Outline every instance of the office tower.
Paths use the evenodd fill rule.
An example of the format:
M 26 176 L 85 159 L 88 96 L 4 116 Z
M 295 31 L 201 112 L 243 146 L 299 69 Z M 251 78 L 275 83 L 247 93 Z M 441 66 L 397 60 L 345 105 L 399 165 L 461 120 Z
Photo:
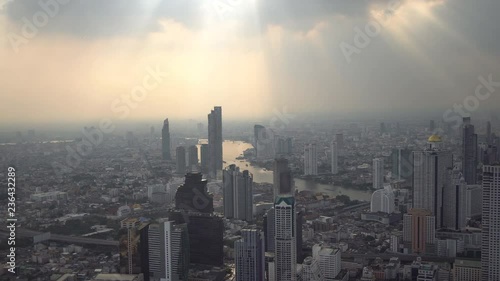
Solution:
M 311 257 L 306 257 L 302 265 L 301 280 L 306 281 L 321 281 L 323 280 L 320 267 L 318 261 Z
M 180 210 L 184 210 L 190 212 L 213 213 L 214 209 L 213 204 L 213 199 L 212 195 L 208 192 L 207 187 L 207 180 L 203 179 L 201 173 L 187 173 L 185 176 L 185 180 L 184 184 L 179 187 L 175 195 L 175 203 L 176 209 Z
M 373 212 L 381 212 L 389 214 L 393 213 L 395 210 L 395 198 L 394 193 L 390 185 L 389 185 L 382 189 L 376 190 L 372 195 L 371 202 L 371 206 L 370 211 Z
M 373 188 L 377 190 L 377 189 L 381 189 L 383 188 L 384 180 L 384 162 L 382 158 L 377 158 L 373 159 Z
M 220 106 L 216 106 L 211 112 L 208 116 L 208 138 L 209 160 L 209 175 L 213 178 L 217 178 L 217 171 L 221 171 L 223 167 L 223 148 L 222 125 L 222 109 Z
M 481 253 L 482 275 L 482 280 L 495 281 L 500 281 L 500 165 L 494 166 L 483 166 L 483 179 L 482 222 L 482 240 Z
M 443 223 L 442 227 L 457 230 L 465 228 L 466 224 L 467 210 L 467 197 L 466 199 L 467 191 L 467 185 L 460 171 L 456 170 L 449 170 L 448 175 L 449 179 L 448 179 L 443 191 Z
M 182 146 L 180 146 L 176 148 L 176 173 L 184 175 L 186 172 L 186 152 L 184 147 Z
M 466 182 L 471 185 L 477 183 L 477 151 L 478 147 L 477 140 L 477 134 L 474 133 L 474 127 L 471 123 L 470 117 L 463 118 L 462 137 L 462 154 L 463 158 L 462 163 L 462 172 L 464 176 Z
M 338 174 L 338 146 L 336 142 L 332 142 L 331 145 L 331 173 L 335 175 Z
M 320 269 L 322 273 L 323 280 L 334 280 L 341 271 L 341 251 L 337 248 L 333 248 L 325 246 L 319 244 L 315 244 L 312 249 L 313 258 L 319 262 Z
M 339 154 L 339 156 L 342 156 L 344 151 L 344 135 L 341 133 L 337 133 L 335 136 L 335 142 L 336 142 L 338 147 L 337 147 Z
M 295 199 L 293 196 L 289 197 L 282 197 L 278 196 L 275 200 L 274 208 L 275 212 L 275 277 L 277 281 L 296 281 L 297 266 L 296 231 Z
M 234 242 L 236 281 L 258 281 L 265 280 L 265 265 L 264 240 L 263 233 L 255 229 L 242 229 L 241 234 L 242 238 Z
M 148 231 L 148 224 L 141 224 L 136 218 L 134 222 L 125 226 L 125 233 L 120 237 L 119 241 L 120 267 L 119 271 L 123 274 L 137 274 L 147 272 L 149 266 L 147 260 L 148 242 L 143 233 Z
M 164 160 L 171 160 L 170 143 L 169 123 L 168 118 L 164 120 L 164 122 L 162 130 L 162 155 Z
M 284 158 L 274 160 L 273 183 L 273 198 L 276 198 L 278 196 L 295 196 L 293 181 L 292 177 L 291 172 L 288 166 L 288 160 Z
M 232 218 L 249 222 L 253 222 L 253 175 L 246 170 L 240 172 L 239 168 L 232 164 L 223 171 L 223 190 L 224 216 L 227 218 Z
M 486 139 L 487 145 L 491 145 L 492 140 L 491 137 L 491 122 L 489 121 L 487 121 L 486 130 Z
M 255 155 L 258 159 L 260 155 L 261 154 L 262 154 L 263 143 L 267 143 L 269 141 L 267 135 L 266 129 L 264 126 L 256 124 L 255 126 L 254 124 L 254 143 L 253 145 L 255 149 Z
M 312 143 L 305 146 L 304 151 L 304 175 L 316 175 L 318 174 L 317 167 L 317 153 L 316 144 Z
M 153 224 L 149 225 L 148 233 L 149 253 L 149 271 L 151 280 L 187 280 L 188 276 L 190 259 L 189 254 L 189 247 L 188 230 L 186 224 L 175 224 L 171 221 L 162 220 L 157 224 Z
M 392 177 L 398 180 L 411 179 L 413 172 L 413 163 L 412 152 L 408 149 L 403 149 L 399 148 L 392 150 L 391 158 L 392 162 Z
M 303 262 L 304 258 L 303 249 L 303 245 L 302 230 L 304 218 L 304 213 L 301 211 L 296 211 L 296 254 L 297 260 L 295 261 L 299 264 Z
M 442 217 L 443 189 L 446 184 L 447 178 L 447 171 L 453 167 L 451 152 L 440 149 L 441 137 L 433 134 L 428 140 L 429 144 L 428 148 L 423 151 L 414 152 L 413 157 L 414 174 L 413 177 L 413 208 L 430 210 L 436 221 L 436 228 L 442 227 Z
M 435 127 L 435 122 L 434 120 L 430 120 L 430 122 L 429 129 L 431 133 L 434 133 Z
M 266 129 L 263 125 L 254 125 L 254 146 L 256 153 L 256 158 L 261 159 L 269 159 L 274 157 L 276 153 L 279 149 L 279 136 L 275 135 L 274 131 L 270 129 Z
M 433 253 L 436 240 L 435 235 L 436 229 L 435 224 L 435 217 L 433 216 L 431 211 L 423 209 L 410 209 L 409 213 L 404 215 L 403 222 L 403 242 L 410 245 L 412 253 L 424 254 L 429 253 Z
M 198 149 L 196 145 L 193 145 L 188 148 L 188 166 L 190 171 L 195 171 L 197 170 L 198 160 Z
M 203 174 L 207 174 L 209 169 L 209 153 L 208 144 L 202 144 L 200 145 L 201 163 L 201 171 Z
M 482 213 L 482 186 L 480 185 L 467 185 L 466 194 L 466 217 L 467 219 L 476 218 L 480 217 Z
M 265 242 L 265 252 L 270 252 L 274 253 L 275 230 L 275 216 L 274 208 L 272 208 L 268 210 L 264 216 L 263 226 L 264 230 Z
M 190 249 L 190 262 L 196 264 L 222 267 L 223 266 L 224 250 L 224 223 L 221 217 L 209 214 L 191 212 L 187 213 L 183 211 L 170 211 L 168 216 L 170 220 L 174 221 L 177 223 L 187 223 Z

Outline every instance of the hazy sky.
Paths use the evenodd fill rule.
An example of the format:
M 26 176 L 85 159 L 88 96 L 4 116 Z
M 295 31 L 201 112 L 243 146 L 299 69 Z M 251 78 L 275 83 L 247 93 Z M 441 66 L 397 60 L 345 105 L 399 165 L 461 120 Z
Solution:
M 332 113 L 339 115 L 353 115 L 365 113 L 433 112 L 439 115 L 474 93 L 481 76 L 500 82 L 499 0 L 352 0 L 303 1 L 299 0 L 147 0 L 134 1 L 112 0 L 0 0 L 0 123 L 23 122 L 48 122 L 64 120 L 86 121 L 103 118 L 130 119 L 196 118 L 205 121 L 206 115 L 214 105 L 222 105 L 224 118 L 232 119 L 259 118 L 272 115 L 274 111 Z M 486 100 L 481 102 L 479 108 L 490 112 L 500 108 L 500 87 Z M 358 30 L 365 31 L 368 24 L 369 42 L 362 42 Z M 351 51 L 350 62 L 345 55 L 347 45 Z

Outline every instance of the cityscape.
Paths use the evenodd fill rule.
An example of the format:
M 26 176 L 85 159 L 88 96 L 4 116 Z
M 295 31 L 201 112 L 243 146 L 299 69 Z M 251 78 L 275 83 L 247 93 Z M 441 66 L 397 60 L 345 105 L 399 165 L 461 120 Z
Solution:
M 0 179 L 1 185 L 0 280 L 56 281 L 500 281 L 500 81 L 500 43 L 492 27 L 498 26 L 500 2 L 482 0 L 471 3 L 465 0 L 344 2 L 337 0 L 306 3 L 295 1 L 217 0 L 118 2 L 43 0 L 39 2 L 0 1 L 0 25 L 6 26 L 0 46 L 0 92 L 6 104 L 0 105 Z M 476 23 L 472 7 L 482 14 L 482 23 Z M 455 22 L 456 17 L 464 19 L 463 26 Z

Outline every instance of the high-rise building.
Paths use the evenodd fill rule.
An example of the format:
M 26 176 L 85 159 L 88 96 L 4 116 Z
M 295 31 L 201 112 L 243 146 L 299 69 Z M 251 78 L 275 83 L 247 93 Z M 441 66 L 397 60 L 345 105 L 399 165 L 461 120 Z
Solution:
M 168 118 L 164 120 L 164 122 L 162 130 L 162 155 L 164 160 L 171 160 L 170 143 L 169 123 Z
M 317 153 L 316 144 L 312 143 L 307 145 L 306 145 L 304 149 L 304 175 L 316 175 L 318 174 L 317 165 Z
M 222 171 L 223 165 L 223 148 L 222 125 L 222 109 L 220 106 L 216 106 L 211 112 L 208 116 L 208 138 L 209 160 L 209 175 L 213 178 L 217 178 L 217 171 Z
M 315 244 L 312 249 L 313 258 L 318 261 L 321 271 L 323 279 L 321 280 L 333 280 L 337 277 L 341 270 L 341 251 L 337 248 L 333 248 L 318 244 Z
M 323 278 L 319 264 L 319 262 L 315 259 L 309 256 L 310 257 L 306 257 L 302 265 L 301 280 L 306 281 L 321 281 L 324 279 Z
M 120 274 L 135 274 L 144 273 L 149 271 L 148 258 L 148 244 L 147 237 L 148 223 L 141 224 L 137 219 L 128 219 L 135 222 L 124 224 L 126 233 L 121 236 L 119 241 L 120 267 Z
M 430 132 L 434 133 L 435 127 L 435 122 L 434 120 L 430 120 L 430 123 L 429 128 Z
M 292 177 L 291 172 L 288 166 L 288 160 L 284 158 L 274 160 L 273 183 L 273 195 L 275 199 L 278 196 L 294 196 L 294 186 Z
M 148 229 L 149 259 L 149 268 L 150 280 L 154 281 L 171 280 L 188 280 L 189 264 L 190 259 L 189 254 L 189 247 L 188 230 L 186 224 L 175 224 L 171 221 L 161 220 L 158 224 L 151 224 Z
M 186 172 L 186 152 L 184 147 L 182 146 L 180 146 L 176 148 L 176 173 L 184 175 Z
M 460 171 L 456 170 L 449 170 L 448 175 L 449 179 L 448 179 L 443 191 L 443 222 L 442 227 L 457 230 L 464 228 L 466 226 L 467 214 L 467 185 Z
M 428 140 L 429 144 L 428 148 L 423 151 L 414 152 L 413 157 L 414 164 L 413 183 L 413 208 L 418 209 L 425 209 L 431 211 L 432 216 L 435 216 L 436 228 L 442 227 L 443 214 L 442 210 L 443 204 L 443 189 L 448 178 L 448 170 L 453 167 L 453 161 L 451 152 L 440 149 L 441 137 L 433 134 Z
M 264 230 L 265 242 L 265 252 L 270 252 L 274 253 L 275 242 L 275 215 L 274 208 L 272 208 L 268 210 L 264 216 L 263 226 Z
M 253 175 L 247 170 L 240 172 L 239 168 L 232 164 L 223 171 L 223 186 L 224 216 L 227 218 L 232 218 L 249 222 L 253 222 Z
M 297 281 L 297 269 L 296 228 L 295 198 L 293 196 L 289 197 L 282 197 L 278 196 L 275 200 L 274 208 L 275 212 L 275 277 L 277 281 Z
M 413 165 L 412 152 L 408 149 L 403 149 L 399 148 L 397 149 L 393 149 L 391 156 L 392 164 L 392 177 L 398 180 L 410 179 L 413 173 Z
M 337 133 L 335 136 L 335 142 L 337 143 L 339 156 L 343 156 L 344 154 L 344 135 L 341 133 Z
M 467 185 L 466 198 L 466 215 L 467 219 L 476 218 L 480 217 L 482 213 L 482 186 L 480 185 Z
M 265 280 L 265 263 L 264 240 L 263 233 L 255 229 L 242 229 L 241 234 L 242 238 L 236 241 L 234 245 L 235 253 L 235 261 L 236 281 L 258 281 Z
M 267 129 L 261 125 L 254 125 L 254 146 L 256 154 L 256 158 L 261 159 L 269 159 L 274 157 L 274 147 L 275 137 L 274 133 L 271 129 Z
M 201 173 L 187 173 L 185 176 L 185 180 L 184 184 L 179 187 L 175 195 L 175 203 L 176 209 L 180 210 L 184 210 L 190 212 L 213 213 L 214 209 L 213 204 L 213 199 L 212 195 L 208 192 L 207 187 L 207 180 L 203 179 Z
M 331 173 L 335 175 L 338 174 L 338 154 L 339 156 L 338 146 L 336 142 L 332 142 L 331 145 Z
M 435 218 L 429 210 L 421 209 L 410 209 L 409 213 L 404 215 L 403 222 L 403 242 L 410 245 L 411 252 L 420 254 L 429 253 L 433 253 L 436 242 L 436 235 Z
M 207 174 L 209 169 L 209 153 L 208 144 L 202 144 L 200 145 L 201 163 L 201 171 L 203 174 Z
M 188 151 L 188 163 L 189 171 L 195 171 L 197 170 L 198 160 L 198 149 L 196 145 L 191 145 L 193 146 L 189 146 Z
M 395 210 L 395 198 L 394 193 L 390 185 L 389 185 L 382 189 L 377 190 L 372 194 L 371 203 L 371 207 L 370 211 L 373 212 L 381 212 L 389 214 L 393 213 Z
M 462 154 L 463 158 L 462 163 L 462 172 L 464 176 L 466 182 L 471 185 L 477 183 L 477 167 L 478 163 L 477 158 L 478 151 L 477 134 L 474 133 L 474 127 L 471 123 L 470 117 L 463 118 L 462 137 Z
M 384 180 L 384 162 L 382 158 L 377 158 L 373 159 L 373 188 L 377 190 L 383 188 Z
M 482 222 L 482 242 L 481 250 L 482 280 L 485 281 L 500 281 L 500 165 L 495 166 L 483 166 L 483 179 Z
M 491 145 L 492 144 L 491 131 L 491 122 L 489 121 L 487 121 L 486 130 L 486 139 L 487 145 Z
M 183 211 L 170 211 L 168 216 L 170 220 L 174 221 L 177 223 L 187 223 L 190 249 L 189 252 L 190 258 L 190 262 L 194 264 L 216 266 L 220 267 L 223 266 L 224 250 L 224 224 L 223 219 L 215 215 L 191 212 L 187 213 Z
M 456 259 L 453 265 L 454 275 L 454 281 L 477 281 L 481 280 L 481 261 L 477 260 L 460 259 Z

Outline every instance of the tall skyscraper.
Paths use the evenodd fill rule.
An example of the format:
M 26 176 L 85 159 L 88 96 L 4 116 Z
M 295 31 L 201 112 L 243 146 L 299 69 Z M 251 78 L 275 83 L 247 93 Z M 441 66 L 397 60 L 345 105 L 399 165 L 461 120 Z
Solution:
M 185 176 L 185 180 L 184 184 L 179 187 L 175 195 L 175 203 L 176 209 L 191 212 L 207 213 L 211 214 L 214 210 L 213 203 L 213 199 L 212 195 L 208 192 L 207 187 L 207 180 L 203 179 L 201 173 L 187 173 Z
M 494 166 L 483 166 L 483 179 L 482 222 L 482 242 L 481 250 L 482 280 L 485 281 L 500 281 L 500 165 Z
M 148 229 L 148 224 L 140 224 L 136 218 L 135 222 L 130 224 L 126 224 L 126 233 L 120 237 L 119 247 L 120 261 L 120 273 L 125 274 L 136 274 L 149 272 L 148 257 L 147 250 L 148 252 L 148 247 L 147 234 L 145 237 L 145 233 Z
M 392 177 L 398 180 L 410 179 L 413 173 L 413 165 L 412 152 L 408 149 L 403 149 L 399 148 L 392 150 L 391 158 L 392 164 Z
M 337 143 L 339 155 L 343 155 L 344 147 L 344 135 L 341 133 L 337 133 L 335 136 L 335 142 Z
M 489 121 L 487 121 L 486 130 L 486 139 L 487 145 L 491 145 L 492 140 L 491 135 L 491 122 Z
M 435 127 L 435 122 L 434 120 L 430 120 L 430 122 L 429 129 L 431 133 L 434 133 Z
M 202 144 L 200 145 L 201 163 L 201 171 L 203 174 L 207 174 L 209 169 L 209 153 L 208 144 Z
M 264 240 L 263 233 L 255 229 L 242 229 L 241 234 L 242 238 L 236 241 L 234 245 L 235 253 L 235 261 L 236 281 L 258 281 L 265 280 L 265 271 Z
M 217 171 L 222 171 L 223 165 L 223 148 L 222 125 L 222 109 L 220 106 L 216 106 L 211 112 L 208 116 L 208 138 L 209 160 L 209 174 L 211 178 L 217 178 Z
M 325 246 L 319 244 L 315 244 L 312 249 L 312 254 L 314 259 L 318 261 L 322 274 L 323 280 L 334 280 L 341 271 L 341 251 L 338 249 Z
M 240 172 L 239 168 L 232 164 L 223 171 L 223 186 L 224 216 L 227 218 L 233 218 L 249 222 L 253 222 L 253 175 L 247 170 Z
M 276 281 L 297 281 L 297 267 L 296 230 L 295 197 L 282 197 L 278 196 L 275 200 L 274 208 L 275 212 L 275 275 Z
M 304 175 L 316 175 L 318 174 L 317 167 L 317 153 L 316 144 L 312 143 L 307 145 L 306 145 L 304 149 Z
M 191 145 L 193 146 L 189 146 L 188 151 L 188 163 L 189 171 L 195 171 L 197 170 L 198 160 L 198 149 L 196 145 Z
M 413 208 L 418 209 L 425 209 L 431 211 L 431 214 L 436 217 L 436 228 L 442 227 L 443 215 L 442 209 L 443 205 L 443 189 L 446 184 L 448 176 L 448 170 L 453 167 L 453 161 L 451 152 L 440 149 L 441 137 L 433 135 L 428 139 L 429 147 L 423 151 L 414 152 L 413 159 L 414 163 L 413 188 Z
M 189 242 L 187 224 L 175 224 L 171 221 L 161 220 L 158 224 L 150 224 L 148 230 L 149 258 L 149 264 L 150 280 L 187 280 L 188 276 L 190 259 L 189 254 Z
M 168 118 L 164 120 L 164 122 L 162 130 L 162 155 L 164 160 L 171 160 L 170 143 L 169 123 Z
M 338 174 L 338 156 L 339 152 L 338 150 L 338 146 L 336 142 L 332 142 L 331 145 L 331 173 L 335 175 L 336 174 Z
M 383 189 L 384 179 L 384 162 L 382 158 L 376 158 L 374 159 L 373 160 L 373 188 L 377 190 L 378 189 Z
M 263 224 L 265 239 L 265 251 L 274 253 L 275 242 L 275 216 L 274 207 L 270 209 L 269 209 L 264 216 L 264 220 Z
M 477 136 L 474 132 L 474 127 L 471 123 L 471 119 L 472 118 L 468 117 L 463 118 L 462 137 L 462 154 L 463 158 L 462 163 L 462 172 L 464 176 L 466 182 L 471 185 L 477 183 L 477 167 L 478 163 L 477 158 L 478 149 Z
M 403 242 L 410 245 L 412 253 L 424 254 L 427 253 L 433 253 L 436 240 L 436 234 L 435 219 L 430 210 L 420 209 L 410 209 L 409 213 L 404 215 L 403 222 Z
M 288 166 L 288 160 L 284 158 L 280 158 L 275 160 L 274 164 L 273 179 L 273 195 L 275 199 L 278 196 L 294 196 L 295 192 L 294 191 L 294 186 L 292 177 L 291 172 Z
M 449 179 L 447 181 L 443 191 L 443 223 L 442 227 L 457 230 L 464 228 L 466 226 L 467 214 L 467 185 L 460 171 L 458 170 L 448 170 L 448 175 Z
M 186 151 L 184 147 L 182 146 L 180 146 L 176 148 L 176 173 L 184 175 L 186 172 Z

